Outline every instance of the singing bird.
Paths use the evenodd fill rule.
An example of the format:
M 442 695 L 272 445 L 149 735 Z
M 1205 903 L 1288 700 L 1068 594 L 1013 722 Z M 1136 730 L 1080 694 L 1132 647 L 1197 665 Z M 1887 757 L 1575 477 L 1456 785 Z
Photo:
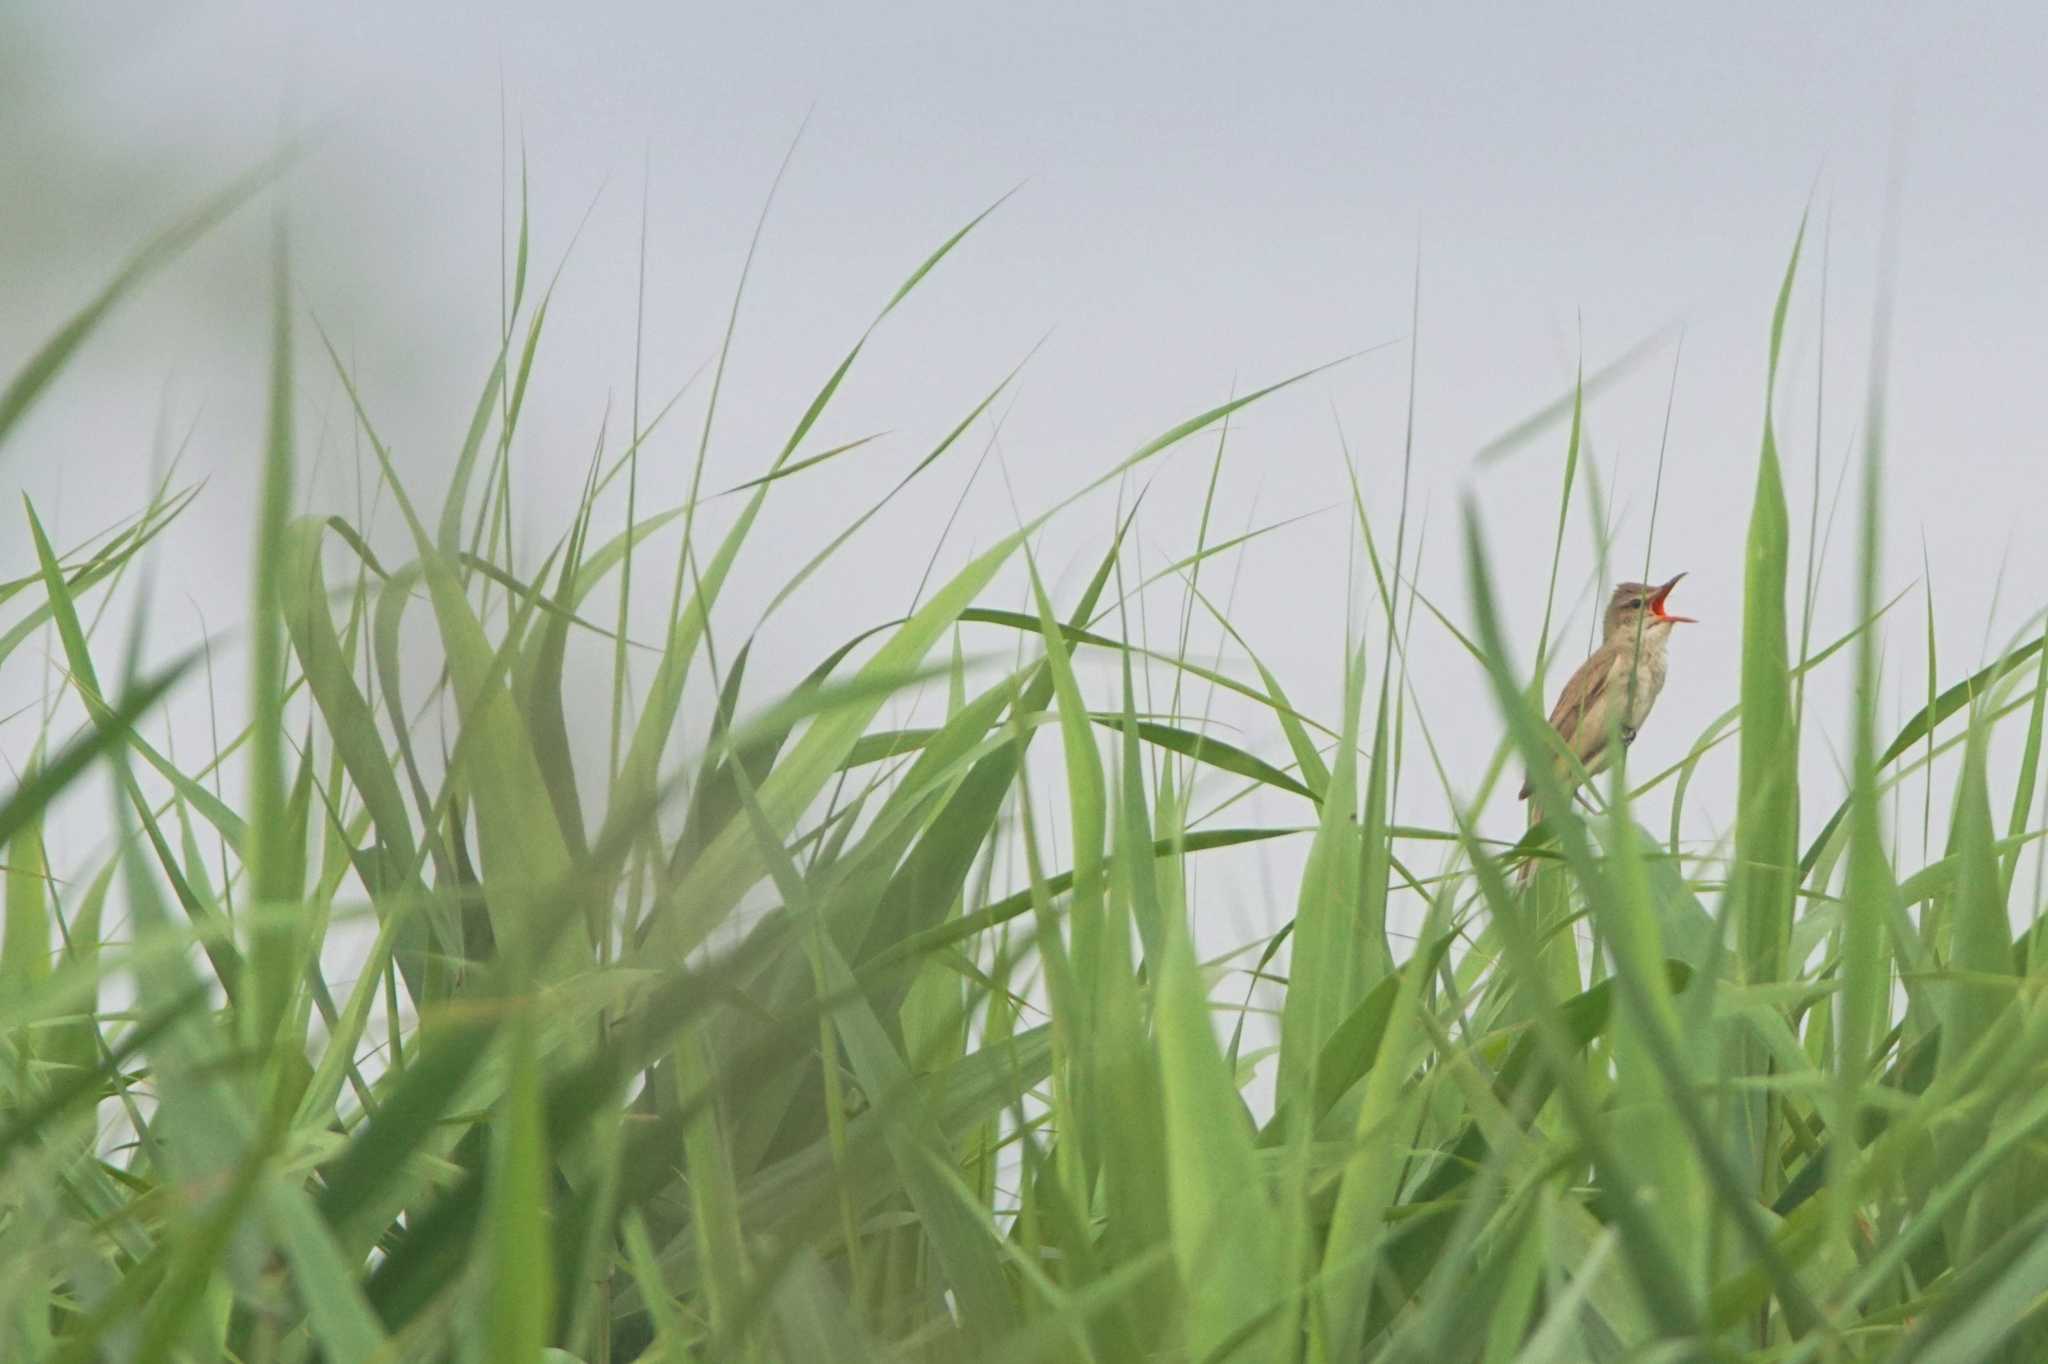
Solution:
M 1551 714 L 1549 723 L 1589 776 L 1601 772 L 1613 762 L 1611 736 L 1617 736 L 1624 747 L 1631 743 L 1656 702 L 1667 677 L 1666 649 L 1673 625 L 1694 622 L 1690 617 L 1671 615 L 1664 609 L 1668 598 L 1684 573 L 1662 584 L 1622 583 L 1615 588 L 1606 610 L 1602 643 L 1571 677 Z M 1570 789 L 1577 781 L 1572 765 L 1560 753 L 1554 760 L 1557 775 Z M 1519 798 L 1527 801 L 1533 793 L 1533 779 L 1525 779 Z M 1532 804 L 1531 823 L 1538 817 Z

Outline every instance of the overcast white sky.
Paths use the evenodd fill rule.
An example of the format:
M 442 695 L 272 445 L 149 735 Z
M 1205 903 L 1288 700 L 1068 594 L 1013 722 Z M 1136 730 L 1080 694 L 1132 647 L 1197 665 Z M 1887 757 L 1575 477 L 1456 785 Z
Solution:
M 266 149 L 282 127 L 322 123 L 329 137 L 287 183 L 300 301 L 348 350 L 415 492 L 436 502 L 499 326 L 501 106 L 529 168 L 536 271 L 543 279 L 594 202 L 556 298 L 518 451 L 533 544 L 553 541 L 610 397 L 618 432 L 633 382 L 636 246 L 646 189 L 645 410 L 714 353 L 748 236 L 780 157 L 810 113 L 757 260 L 712 445 L 711 486 L 758 474 L 829 370 L 916 260 L 1003 192 L 1023 186 L 883 328 L 812 446 L 887 430 L 877 445 L 778 494 L 726 621 L 740 631 L 790 568 L 912 463 L 1042 338 L 1004 423 L 1000 448 L 1021 510 L 1036 513 L 1172 423 L 1252 385 L 1392 341 L 1249 412 L 1234 434 L 1221 505 L 1228 528 L 1333 508 L 1258 544 L 1235 591 L 1240 626 L 1306 710 L 1335 716 L 1349 535 L 1339 420 L 1381 531 L 1395 525 L 1418 260 L 1414 507 L 1429 509 L 1421 582 L 1455 619 L 1467 616 L 1458 541 L 1459 499 L 1477 496 L 1528 661 L 1542 607 L 1563 431 L 1481 470 L 1476 448 L 1565 389 L 1582 339 L 1589 369 L 1667 325 L 1685 329 L 1651 573 L 1688 572 L 1671 686 L 1634 759 L 1641 774 L 1672 760 L 1736 694 L 1743 541 L 1759 440 L 1768 313 L 1802 210 L 1815 211 L 1789 342 L 1781 424 L 1800 548 L 1813 473 L 1823 237 L 1830 256 L 1822 449 L 1831 482 L 1860 420 L 1889 152 L 1907 110 L 1889 455 L 1890 588 L 1933 570 L 1946 677 L 2026 623 L 2048 585 L 2048 538 L 2039 534 L 2048 374 L 2048 179 L 2048 10 L 2030 4 L 1909 6 L 939 5 L 194 5 L 22 6 L 0 25 L 0 159 L 10 188 L 0 272 L 0 370 L 11 371 L 138 239 Z M 196 431 L 186 467 L 210 486 L 161 555 L 153 635 L 162 647 L 235 623 L 247 602 L 251 477 L 259 448 L 266 233 L 260 210 L 192 255 L 113 325 L 8 447 L 6 472 L 75 538 L 136 504 L 161 414 Z M 853 629 L 901 610 L 987 430 L 864 534 L 762 637 L 762 681 L 793 679 Z M 1592 452 L 1623 513 L 1616 553 L 1639 570 L 1673 353 L 1667 345 L 1591 408 Z M 1476 784 L 1498 731 L 1474 666 L 1429 622 L 1417 627 L 1416 684 L 1455 783 Z M 348 425 L 304 327 L 303 448 L 324 458 L 307 498 L 352 508 Z M 1188 551 L 1202 494 L 1205 442 L 1165 469 L 1142 527 L 1148 564 Z M 687 399 L 646 463 L 645 505 L 680 501 L 703 407 Z M 1076 585 L 1113 508 L 1100 498 L 1058 523 L 1043 549 L 1051 572 Z M 1012 527 L 1013 508 L 992 464 L 948 541 L 947 564 Z M 1561 578 L 1582 647 L 1592 544 L 1580 509 Z M 1846 525 L 1821 599 L 1824 637 L 1847 623 L 1853 587 Z M 1921 675 L 1919 600 L 1888 635 L 1893 674 Z M 1272 929 L 1292 906 L 1243 896 L 1227 939 Z M 1732 744 L 1703 772 L 1700 839 L 1735 767 Z M 1 679 L 12 711 L 42 685 L 19 659 Z M 1813 790 L 1835 791 L 1827 744 L 1807 752 Z M 1404 791 L 1420 814 L 1440 806 L 1419 768 Z M 1235 737 L 1263 754 L 1285 752 L 1270 725 Z M 20 533 L 1 540 L 10 576 L 31 562 Z M 1816 693 L 1831 730 L 1840 674 Z M 17 762 L 30 731 L 15 720 L 4 742 Z

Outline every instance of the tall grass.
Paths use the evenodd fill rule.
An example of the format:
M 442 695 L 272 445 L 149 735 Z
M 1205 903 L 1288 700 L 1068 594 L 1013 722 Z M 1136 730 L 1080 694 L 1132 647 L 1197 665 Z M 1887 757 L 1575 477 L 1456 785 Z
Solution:
M 1538 694 L 1517 664 L 1476 519 L 1463 528 L 1467 583 L 1426 600 L 1491 684 L 1503 741 L 1492 770 L 1529 766 L 1547 819 L 1511 844 L 1485 836 L 1473 775 L 1442 772 L 1406 668 L 1418 593 L 1406 570 L 1408 530 L 1357 518 L 1372 573 L 1337 715 L 1304 715 L 1263 663 L 1206 665 L 1189 645 L 1198 618 L 1241 640 L 1202 575 L 1239 546 L 1201 521 L 1181 562 L 1142 578 L 1122 513 L 1079 592 L 1054 592 L 1032 553 L 1047 512 L 941 576 L 907 616 L 861 623 L 786 694 L 750 683 L 749 623 L 720 602 L 739 574 L 812 576 L 847 552 L 848 534 L 792 558 L 754 543 L 760 510 L 832 455 L 816 438 L 868 337 L 855 337 L 768 465 L 719 511 L 638 505 L 639 413 L 530 561 L 511 552 L 515 440 L 547 321 L 522 218 L 504 332 L 439 504 L 400 478 L 367 393 L 293 296 L 280 239 L 246 715 L 197 767 L 147 737 L 191 660 L 145 675 L 97 611 L 194 495 L 167 484 L 112 534 L 61 552 L 28 507 L 0 657 L 47 639 L 72 705 L 50 708 L 0 812 L 8 865 L 0 980 L 0 1357 L 28 1360 L 1136 1361 L 2027 1360 L 2048 1357 L 2048 1173 L 2041 1154 L 2048 1024 L 2032 1000 L 2036 906 L 2013 903 L 2041 762 L 2048 655 L 2035 635 L 1943 690 L 1887 741 L 1879 721 L 1881 420 L 1868 424 L 1855 631 L 1794 658 L 1786 597 L 1791 539 L 1767 388 L 1747 558 L 1741 699 L 1674 768 L 1634 787 L 1618 767 L 1582 807 L 1553 779 Z M 345 517 L 292 515 L 301 388 L 338 385 L 403 527 L 401 556 Z M 1280 837 L 1309 844 L 1255 954 L 1205 961 L 1193 929 L 1205 859 Z M 153 243 L 18 372 L 0 399 L 0 456 L 24 459 L 16 427 L 120 298 L 249 192 L 243 185 Z M 1645 793 L 1684 782 L 1732 727 L 1742 748 L 1731 857 L 1696 858 L 1635 820 Z M 1797 777 L 1805 678 L 1847 663 L 1857 680 L 1839 808 L 1801 845 Z M 1885 797 L 1939 759 L 1957 770 L 1940 858 L 1909 871 L 1885 831 Z M 112 774 L 114 845 L 97 862 L 51 866 L 44 820 L 83 777 Z M 1094 487 L 1223 426 L 1269 387 L 1165 424 Z M 610 759 L 577 758 L 566 713 L 609 697 Z M 1178 594 L 1176 641 L 1155 648 L 1133 619 L 1144 592 Z M 922 293 L 978 217 L 917 264 L 875 320 Z M 944 693 L 943 712 L 916 729 L 883 720 L 906 687 Z M 1800 259 L 1796 248 L 1759 341 L 1775 366 Z M 1434 826 L 1393 823 L 1395 789 L 1442 791 Z M 1235 744 L 1206 722 L 1218 691 L 1260 718 Z M 917 472 L 966 439 L 1002 389 L 968 405 Z M 664 603 L 658 637 L 626 641 L 631 593 Z M 2015 788 L 1991 789 L 1989 753 L 2018 745 Z M 614 671 L 564 694 L 572 650 Z M 700 476 L 718 399 L 714 377 L 696 450 Z M 1284 823 L 1236 822 L 1251 807 L 1300 812 Z M 1278 982 L 1277 1031 L 1251 1015 Z

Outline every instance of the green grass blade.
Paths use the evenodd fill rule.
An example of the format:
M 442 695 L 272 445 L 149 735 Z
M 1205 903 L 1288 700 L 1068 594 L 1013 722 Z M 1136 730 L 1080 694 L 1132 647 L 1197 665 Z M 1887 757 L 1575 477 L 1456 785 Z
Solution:
M 528 1005 L 520 1008 L 509 1030 L 510 1081 L 494 1140 L 492 1193 L 487 1235 L 491 1253 L 488 1324 L 491 1360 L 539 1362 L 552 1321 L 554 1280 L 549 1260 L 549 1239 L 545 1231 L 551 1176 L 541 1112 L 541 1090 L 534 1024 Z
M 183 219 L 171 225 L 137 251 L 94 298 L 45 341 L 0 392 L 0 445 L 111 311 L 151 275 L 172 262 L 273 181 L 284 168 L 289 156 L 270 160 L 235 180 Z
M 284 743 L 284 577 L 273 568 L 284 563 L 288 520 L 293 499 L 293 390 L 288 258 L 281 225 L 274 251 L 271 365 L 266 447 L 258 505 L 250 647 L 252 730 L 249 747 L 248 805 L 256 813 L 245 848 L 251 906 L 260 909 L 296 901 L 302 892 L 303 834 L 295 846 L 285 798 Z M 263 1055 L 276 1041 L 298 987 L 300 942 L 290 923 L 256 929 L 248 946 L 249 994 L 241 1019 L 251 1043 Z
M 1364 681 L 1364 660 L 1359 650 L 1346 651 L 1344 733 L 1340 741 L 1299 891 L 1287 992 L 1282 1007 L 1279 1101 L 1305 1111 L 1313 1104 L 1316 1065 L 1331 1036 L 1367 988 L 1367 948 L 1357 922 L 1363 859 L 1357 815 L 1357 736 Z
M 1797 882 L 1799 786 L 1796 722 L 1793 712 L 1786 604 L 1789 526 L 1772 411 L 1782 339 L 1804 233 L 1803 220 L 1779 291 L 1771 325 L 1763 434 L 1747 545 L 1741 664 L 1742 717 L 1735 835 L 1727 917 L 1733 921 L 1743 978 L 1753 985 L 1778 981 L 1785 975 Z M 1750 1153 L 1745 1157 L 1763 1198 L 1776 1196 L 1776 1164 L 1764 1154 L 1772 1144 L 1779 1113 L 1768 1095 L 1746 1094 L 1736 1099 Z M 1766 1074 L 1770 1062 L 1751 1047 L 1741 1059 L 1743 1075 Z

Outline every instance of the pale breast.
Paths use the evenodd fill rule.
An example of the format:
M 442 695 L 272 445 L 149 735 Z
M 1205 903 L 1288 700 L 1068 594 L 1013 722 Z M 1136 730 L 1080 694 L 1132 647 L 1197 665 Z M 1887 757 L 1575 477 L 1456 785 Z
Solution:
M 1667 670 L 1666 644 L 1669 630 L 1653 628 L 1644 633 L 1639 649 L 1625 650 L 1616 662 L 1614 674 L 1609 685 L 1625 707 L 1623 725 L 1630 730 L 1639 729 L 1649 714 L 1664 686 Z

